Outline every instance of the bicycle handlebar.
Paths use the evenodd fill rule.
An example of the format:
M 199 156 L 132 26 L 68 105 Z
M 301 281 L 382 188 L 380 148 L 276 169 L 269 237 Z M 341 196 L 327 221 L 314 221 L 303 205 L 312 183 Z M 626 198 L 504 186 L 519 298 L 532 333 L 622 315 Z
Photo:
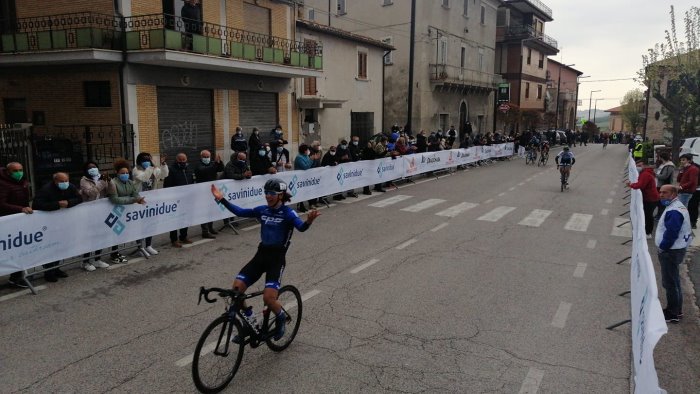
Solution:
M 230 297 L 235 299 L 243 293 L 230 289 L 212 288 L 207 289 L 202 286 L 200 289 L 198 300 L 198 306 L 201 302 L 202 298 L 209 303 L 214 303 L 218 300 L 212 299 L 208 296 L 210 292 L 214 292 L 218 293 L 219 297 Z

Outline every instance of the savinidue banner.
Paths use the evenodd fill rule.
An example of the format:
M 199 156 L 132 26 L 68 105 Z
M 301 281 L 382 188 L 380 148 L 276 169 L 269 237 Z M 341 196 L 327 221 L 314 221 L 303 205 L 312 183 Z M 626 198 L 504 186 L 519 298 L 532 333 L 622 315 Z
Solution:
M 635 393 L 667 393 L 659 385 L 654 363 L 653 352 L 657 343 L 662 336 L 667 333 L 667 327 L 658 295 L 654 267 L 648 248 L 644 225 L 644 215 L 641 191 L 632 189 L 631 193 L 630 214 L 633 238 L 630 275 L 632 335 L 632 347 L 634 371 Z M 638 173 L 634 161 L 630 155 L 628 168 L 629 180 L 633 183 L 637 181 Z
M 264 204 L 263 184 L 273 176 L 286 181 L 293 203 L 423 173 L 471 163 L 488 158 L 513 155 L 513 143 L 407 155 L 400 157 L 354 162 L 302 171 L 292 171 L 256 177 L 246 180 L 225 180 L 143 192 L 147 204 L 114 205 L 106 199 L 83 203 L 75 207 L 51 212 L 35 211 L 32 215 L 20 214 L 0 217 L 0 276 L 43 264 L 186 227 L 231 217 L 231 213 L 215 201 L 210 192 L 211 183 L 217 184 L 228 200 L 237 205 L 249 208 Z

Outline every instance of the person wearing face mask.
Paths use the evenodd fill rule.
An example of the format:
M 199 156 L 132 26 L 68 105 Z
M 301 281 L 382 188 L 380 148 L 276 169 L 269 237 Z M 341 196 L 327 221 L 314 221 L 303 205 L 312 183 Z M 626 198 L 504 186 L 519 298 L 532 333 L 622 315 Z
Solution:
M 645 164 L 643 159 L 637 159 L 636 164 L 639 175 L 637 182 L 633 183 L 626 181 L 626 185 L 630 188 L 640 190 L 642 194 L 643 206 L 645 221 L 645 231 L 648 239 L 651 239 L 654 225 L 654 217 L 653 213 L 659 202 L 659 195 L 656 186 L 655 174 L 653 168 Z
M 106 198 L 109 179 L 104 173 L 101 174 L 96 163 L 92 161 L 88 161 L 85 165 L 84 170 L 85 172 L 80 181 L 80 194 L 84 202 L 98 200 L 96 199 Z M 91 253 L 86 253 L 83 255 L 84 259 L 82 265 L 83 269 L 89 272 L 93 271 L 97 268 L 106 268 L 110 265 L 101 259 L 101 250 L 94 251 L 94 262 L 90 263 Z M 117 251 L 117 246 L 112 246 L 113 251 Z
M 252 176 L 252 171 L 251 171 L 247 161 L 247 156 L 245 152 L 232 153 L 229 161 L 224 168 L 223 179 L 230 179 L 237 180 L 250 179 Z
M 346 163 L 359 160 L 359 158 L 354 160 L 351 151 L 352 144 L 348 144 L 347 140 L 343 139 L 337 147 L 336 152 L 338 159 L 338 164 Z M 346 192 L 347 197 L 358 197 L 354 190 L 351 189 Z M 355 152 L 359 154 L 359 149 Z M 359 144 L 359 138 L 358 141 Z
M 4 168 L 0 168 L 0 217 L 21 213 L 29 214 L 33 213 L 30 203 L 29 182 L 25 176 L 22 164 L 15 162 L 10 162 Z M 24 271 L 18 271 L 10 275 L 9 282 L 15 286 L 24 288 L 28 287 L 28 280 L 24 276 Z
M 234 134 L 231 138 L 231 149 L 235 152 L 248 152 L 248 143 L 246 137 L 242 131 L 242 128 L 239 126 L 237 126 Z
M 251 156 L 251 157 L 257 153 L 257 152 L 263 145 L 262 141 L 259 134 L 259 129 L 255 126 L 252 131 L 252 134 L 249 139 L 248 144 L 249 152 Z
M 167 157 L 165 154 L 161 155 L 159 167 L 154 162 L 150 153 L 146 152 L 142 152 L 137 155 L 136 164 L 132 171 L 132 179 L 136 187 L 138 192 L 160 189 L 163 185 L 163 180 L 169 176 L 169 168 L 166 163 Z M 138 241 L 141 254 L 145 257 L 152 255 L 157 255 L 158 251 L 152 245 L 152 237 L 147 237 L 143 240 Z
M 663 312 L 667 322 L 678 323 L 683 316 L 682 308 L 683 300 L 679 269 L 679 265 L 683 263 L 687 248 L 691 244 L 693 236 L 691 228 L 688 210 L 681 202 L 678 197 L 678 189 L 671 185 L 665 185 L 660 188 L 659 194 L 661 203 L 666 207 L 660 219 L 656 230 L 655 241 L 658 251 L 658 258 L 661 270 L 661 281 L 666 293 L 667 305 Z
M 698 176 L 700 172 L 697 166 L 693 166 L 693 154 L 687 153 L 680 156 L 680 164 L 679 173 L 677 177 L 678 189 L 679 189 L 678 198 L 683 204 L 684 206 L 688 207 L 690 199 L 698 186 Z
M 202 150 L 200 153 L 200 160 L 196 165 L 194 171 L 195 179 L 197 183 L 201 183 L 214 181 L 218 179 L 218 174 L 224 170 L 224 164 L 219 154 L 213 159 L 210 151 L 206 150 Z M 209 239 L 216 239 L 215 235 L 217 232 L 213 227 L 213 222 L 201 224 L 202 238 Z
M 52 181 L 48 183 L 36 193 L 32 206 L 33 210 L 44 211 L 53 211 L 70 208 L 79 204 L 83 201 L 76 186 L 70 183 L 68 174 L 61 172 L 53 174 Z M 42 265 L 47 270 L 44 274 L 45 280 L 49 282 L 55 282 L 60 278 L 66 278 L 68 275 L 58 267 L 59 261 Z
M 164 183 L 165 188 L 181 186 L 192 184 L 194 183 L 194 179 L 193 172 L 188 164 L 186 154 L 182 153 L 178 153 L 176 156 L 176 161 L 169 167 L 169 174 Z M 185 244 L 191 244 L 192 242 L 188 237 L 188 228 L 186 227 L 179 230 L 179 237 L 177 229 L 170 232 L 170 237 L 171 245 L 176 248 L 181 248 Z
M 271 157 L 269 149 L 269 144 L 265 143 L 259 147 L 256 153 L 250 157 L 250 164 L 253 175 L 257 175 L 272 174 L 276 173 L 276 169 L 271 160 Z
M 294 164 L 294 170 L 302 170 L 304 171 L 312 168 L 313 163 L 310 157 L 311 152 L 310 147 L 306 144 L 301 144 L 298 148 L 298 154 L 295 159 Z M 298 202 L 297 205 L 297 210 L 300 212 L 306 212 L 307 208 L 305 207 L 304 202 Z
M 114 164 L 114 168 L 117 176 L 108 184 L 107 195 L 110 201 L 116 205 L 124 205 L 136 203 L 141 204 L 146 204 L 145 199 L 139 193 L 139 187 L 135 181 L 130 178 L 130 163 L 124 159 L 117 159 Z M 113 248 L 110 255 L 111 263 L 115 264 L 128 262 L 127 258 L 119 253 Z M 144 257 L 150 255 L 145 252 Z
M 288 150 L 284 146 L 285 142 L 282 140 L 278 140 L 275 150 L 273 152 L 273 161 L 275 164 L 277 172 L 282 172 L 286 171 L 291 170 L 292 164 L 290 161 L 290 154 Z

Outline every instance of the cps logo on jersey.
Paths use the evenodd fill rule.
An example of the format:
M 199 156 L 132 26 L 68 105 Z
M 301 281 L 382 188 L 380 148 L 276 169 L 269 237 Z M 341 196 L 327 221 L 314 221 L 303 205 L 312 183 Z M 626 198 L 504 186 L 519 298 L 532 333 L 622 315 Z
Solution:
M 276 217 L 264 215 L 261 215 L 260 219 L 265 223 L 263 224 L 278 224 L 284 221 L 284 218 L 280 217 Z

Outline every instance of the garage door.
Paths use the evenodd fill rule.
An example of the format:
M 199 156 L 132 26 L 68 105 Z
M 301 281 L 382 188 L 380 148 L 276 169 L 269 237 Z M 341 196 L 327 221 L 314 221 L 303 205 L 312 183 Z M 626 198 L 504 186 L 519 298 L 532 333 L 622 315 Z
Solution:
M 199 160 L 199 154 L 202 149 L 214 150 L 214 131 L 212 125 L 213 114 L 212 109 L 212 90 L 172 88 L 166 88 L 158 87 L 157 92 L 159 135 L 161 154 L 165 153 L 168 157 L 168 164 L 173 162 L 177 153 L 184 152 L 188 157 L 189 163 L 194 163 Z
M 253 127 L 257 127 L 260 131 L 261 139 L 265 142 L 269 142 L 269 136 L 270 132 L 278 123 L 278 97 L 277 93 L 258 92 L 241 91 L 239 94 L 239 117 L 240 125 L 243 129 L 246 135 L 251 135 Z M 287 134 L 284 135 L 288 137 L 288 130 L 284 130 Z

